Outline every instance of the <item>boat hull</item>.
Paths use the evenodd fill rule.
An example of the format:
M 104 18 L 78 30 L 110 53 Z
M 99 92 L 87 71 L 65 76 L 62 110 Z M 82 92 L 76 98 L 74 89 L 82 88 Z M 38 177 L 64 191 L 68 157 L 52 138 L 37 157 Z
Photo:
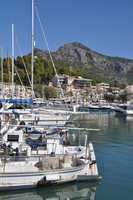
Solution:
M 0 176 L 0 191 L 15 190 L 36 188 L 37 187 L 51 185 L 55 184 L 59 184 L 76 181 L 90 181 L 99 180 L 99 178 L 98 174 L 91 174 L 91 173 L 87 175 L 86 172 L 86 166 L 88 169 L 89 165 L 88 164 L 83 166 L 78 167 L 74 167 L 72 170 L 71 168 L 66 170 L 54 170 L 45 172 L 17 173 L 1 173 Z

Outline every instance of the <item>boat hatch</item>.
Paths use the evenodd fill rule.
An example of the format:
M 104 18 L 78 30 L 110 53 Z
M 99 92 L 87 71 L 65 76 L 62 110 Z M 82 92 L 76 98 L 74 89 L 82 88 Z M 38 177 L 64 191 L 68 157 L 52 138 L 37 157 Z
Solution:
M 8 135 L 7 140 L 9 142 L 19 142 L 19 135 Z

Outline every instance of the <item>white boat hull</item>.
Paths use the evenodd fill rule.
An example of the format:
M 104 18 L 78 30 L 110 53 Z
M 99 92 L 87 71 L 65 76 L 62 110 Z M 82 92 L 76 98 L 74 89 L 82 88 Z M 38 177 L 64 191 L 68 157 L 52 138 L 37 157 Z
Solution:
M 30 188 L 34 188 L 38 186 L 43 185 L 59 184 L 67 182 L 78 181 L 87 181 L 98 180 L 99 178 L 99 176 L 97 175 L 93 175 L 91 174 L 87 176 L 85 173 L 85 168 L 83 167 L 84 168 L 79 168 L 71 170 L 70 170 L 66 173 L 65 171 L 59 172 L 57 175 L 57 172 L 49 173 L 38 172 L 32 173 L 6 173 L 0 174 L 0 191 L 6 190 L 10 190 Z
M 87 181 L 98 180 L 99 178 L 97 167 L 97 163 L 91 163 L 87 160 L 81 160 L 82 164 L 78 166 L 73 167 L 67 166 L 65 168 L 61 168 L 40 170 L 35 164 L 37 163 L 36 161 L 32 162 L 27 160 L 28 161 L 21 161 L 7 162 L 5 165 L 1 163 L 0 182 L 0 191 L 7 190 L 21 189 L 28 188 L 33 188 L 41 185 L 42 186 L 54 184 L 59 184 L 67 182 L 78 181 Z M 56 164 L 57 163 L 55 163 L 54 168 Z

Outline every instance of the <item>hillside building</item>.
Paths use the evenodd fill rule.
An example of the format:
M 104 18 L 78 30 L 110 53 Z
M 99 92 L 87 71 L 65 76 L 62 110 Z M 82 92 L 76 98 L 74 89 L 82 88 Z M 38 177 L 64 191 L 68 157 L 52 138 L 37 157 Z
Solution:
M 32 96 L 32 91 L 30 87 L 19 85 L 14 85 L 13 87 L 11 83 L 0 83 L 0 98 L 12 98 L 12 96 L 16 98 L 28 98 Z

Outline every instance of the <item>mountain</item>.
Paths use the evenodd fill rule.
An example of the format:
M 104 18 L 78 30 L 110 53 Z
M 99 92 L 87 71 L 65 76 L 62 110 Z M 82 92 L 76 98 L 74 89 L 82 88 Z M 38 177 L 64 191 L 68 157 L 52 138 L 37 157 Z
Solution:
M 104 55 L 92 50 L 81 43 L 75 42 L 71 43 L 68 43 L 61 47 L 55 52 L 51 53 L 54 60 L 58 67 L 58 63 L 62 63 L 72 69 L 80 69 L 84 72 L 84 76 L 87 78 L 93 78 L 97 79 L 101 81 L 106 81 L 111 82 L 116 81 L 120 83 L 133 84 L 133 60 L 119 57 L 113 57 Z M 49 61 L 49 57 L 48 53 L 38 49 L 36 49 L 34 54 L 41 56 L 45 61 Z

